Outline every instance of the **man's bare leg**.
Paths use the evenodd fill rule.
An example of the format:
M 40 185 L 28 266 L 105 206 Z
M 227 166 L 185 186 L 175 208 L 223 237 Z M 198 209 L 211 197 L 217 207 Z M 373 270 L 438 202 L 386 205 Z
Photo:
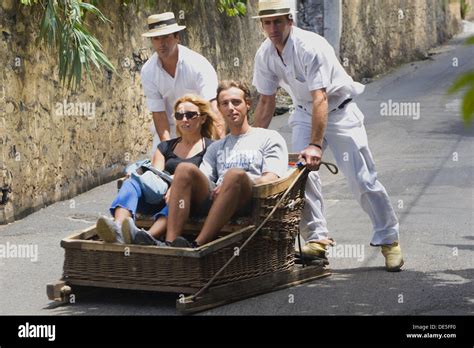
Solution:
M 169 212 L 168 219 L 168 223 L 166 235 L 166 241 L 173 242 L 176 238 L 182 234 L 185 224 L 189 217 L 191 204 L 200 205 L 206 200 L 209 195 L 209 182 L 206 176 L 200 171 L 198 167 L 193 164 L 187 163 L 180 163 L 177 168 L 174 175 L 168 206 Z
M 213 203 L 203 227 L 200 233 L 196 239 L 196 243 L 200 245 L 207 243 L 213 239 L 224 225 L 225 225 L 238 210 L 244 207 L 251 202 L 252 192 L 252 182 L 245 172 L 240 169 L 230 169 L 225 175 L 220 192 Z

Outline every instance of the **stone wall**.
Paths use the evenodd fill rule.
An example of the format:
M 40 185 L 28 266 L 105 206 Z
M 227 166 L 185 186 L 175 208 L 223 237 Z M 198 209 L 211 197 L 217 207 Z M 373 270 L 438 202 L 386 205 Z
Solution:
M 298 0 L 298 7 L 297 5 L 298 13 L 297 12 L 298 27 L 299 27 L 305 30 L 312 31 L 320 35 L 324 36 L 324 0 Z
M 406 62 L 426 57 L 427 50 L 446 41 L 460 30 L 460 5 L 459 0 L 382 0 L 343 0 L 343 28 L 341 42 L 341 57 L 348 72 L 357 79 L 374 76 L 388 71 L 392 68 Z
M 254 54 L 263 37 L 256 21 L 250 18 L 229 18 L 217 11 L 214 1 L 158 1 L 156 9 L 124 8 L 119 0 L 100 2 L 99 8 L 112 22 L 111 26 L 91 21 L 91 30 L 103 45 L 104 51 L 118 70 L 117 76 L 104 71 L 93 73 L 95 87 L 88 82 L 75 94 L 66 93 L 58 83 L 57 62 L 55 55 L 45 50 L 44 46 L 36 44 L 37 32 L 41 17 L 39 6 L 25 8 L 15 0 L 3 0 L 0 6 L 0 61 L 4 67 L 0 76 L 1 90 L 0 99 L 0 187 L 10 171 L 13 177 L 9 204 L 0 206 L 0 224 L 14 220 L 56 201 L 67 199 L 120 176 L 124 166 L 132 161 L 145 157 L 151 143 L 149 128 L 151 116 L 145 108 L 139 73 L 140 67 L 151 53 L 149 40 L 139 36 L 146 28 L 146 17 L 153 13 L 174 11 L 187 27 L 182 42 L 207 57 L 217 69 L 220 78 L 234 78 L 251 79 Z M 250 5 L 250 16 L 256 12 Z

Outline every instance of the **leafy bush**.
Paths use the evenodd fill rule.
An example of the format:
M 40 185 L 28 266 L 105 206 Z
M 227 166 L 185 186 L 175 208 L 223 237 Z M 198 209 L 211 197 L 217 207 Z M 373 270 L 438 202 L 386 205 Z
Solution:
M 246 7 L 246 1 L 232 0 L 218 0 L 217 5 L 219 12 L 223 13 L 224 11 L 228 16 L 232 17 L 237 16 L 244 16 L 246 13 L 247 8 Z
M 464 121 L 467 127 L 471 123 L 474 117 L 474 70 L 471 70 L 458 78 L 449 90 L 449 93 L 452 94 L 457 92 L 466 88 L 466 91 L 463 99 L 462 108 L 462 116 Z M 466 42 L 467 45 L 474 45 L 474 36 L 469 38 Z

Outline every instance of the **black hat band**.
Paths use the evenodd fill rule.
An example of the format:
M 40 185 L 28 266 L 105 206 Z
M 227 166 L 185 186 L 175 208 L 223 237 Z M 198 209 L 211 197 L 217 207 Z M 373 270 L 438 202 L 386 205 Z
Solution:
M 175 18 L 172 18 L 172 19 L 161 21 L 149 24 L 148 26 L 149 30 L 152 30 L 161 27 L 170 25 L 177 24 L 177 22 Z
M 272 9 L 259 11 L 259 16 L 271 15 L 275 14 L 286 13 L 290 12 L 292 10 L 289 8 L 284 8 L 280 9 Z

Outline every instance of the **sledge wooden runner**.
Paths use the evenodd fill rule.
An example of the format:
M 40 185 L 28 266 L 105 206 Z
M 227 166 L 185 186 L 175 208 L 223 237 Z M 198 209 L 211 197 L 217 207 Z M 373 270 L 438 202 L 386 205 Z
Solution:
M 176 307 L 182 314 L 190 314 L 206 310 L 261 294 L 286 288 L 298 285 L 331 275 L 331 271 L 320 266 L 311 266 L 294 265 L 293 269 L 269 274 L 256 278 L 234 282 L 227 284 L 210 288 L 203 296 L 196 299 L 192 296 L 184 297 L 180 297 L 176 302 Z

